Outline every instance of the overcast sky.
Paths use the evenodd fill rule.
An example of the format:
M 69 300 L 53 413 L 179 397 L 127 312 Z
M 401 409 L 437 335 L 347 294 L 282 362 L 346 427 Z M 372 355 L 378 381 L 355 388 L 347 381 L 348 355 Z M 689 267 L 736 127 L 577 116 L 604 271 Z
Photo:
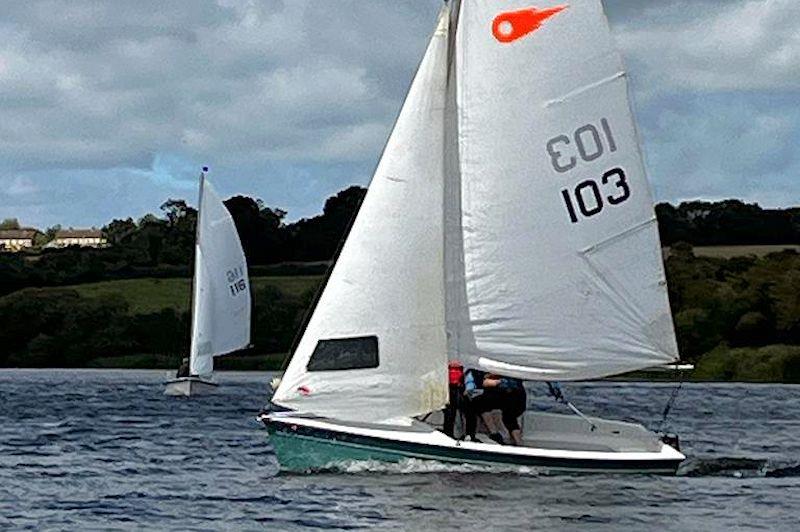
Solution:
M 0 217 L 18 217 L 24 225 L 101 226 L 113 218 L 153 213 L 168 196 L 195 200 L 197 170 L 204 164 L 211 166 L 216 187 L 225 196 L 241 193 L 262 198 L 267 204 L 288 210 L 290 220 L 319 213 L 324 198 L 350 184 L 367 184 L 435 21 L 441 0 L 212 0 L 91 2 L 81 1 L 3 1 L 0 11 Z M 658 200 L 740 198 L 770 206 L 800 205 L 800 0 L 606 0 L 605 5 L 629 71 L 649 175 Z

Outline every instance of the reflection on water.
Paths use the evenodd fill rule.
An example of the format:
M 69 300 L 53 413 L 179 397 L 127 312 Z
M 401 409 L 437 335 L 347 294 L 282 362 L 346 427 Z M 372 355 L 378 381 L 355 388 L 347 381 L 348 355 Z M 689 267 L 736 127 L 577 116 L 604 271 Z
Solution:
M 254 418 L 265 401 L 270 374 L 223 373 L 218 377 L 223 385 L 216 396 L 187 399 L 162 396 L 163 371 L 54 371 L 0 370 L 0 528 L 145 528 L 206 529 L 269 528 L 274 530 L 379 528 L 413 530 L 445 530 L 530 529 L 561 528 L 719 530 L 736 526 L 794 530 L 800 505 L 800 387 L 757 385 L 686 385 L 672 412 L 672 428 L 680 433 L 683 451 L 690 457 L 676 477 L 547 475 L 529 468 L 488 469 L 477 466 L 454 466 L 411 460 L 399 464 L 349 463 L 315 475 L 280 475 L 265 433 Z M 655 426 L 671 390 L 671 385 L 606 383 L 565 386 L 571 400 L 586 412 L 620 419 L 629 417 Z M 532 386 L 530 406 L 543 409 L 555 407 L 542 387 Z

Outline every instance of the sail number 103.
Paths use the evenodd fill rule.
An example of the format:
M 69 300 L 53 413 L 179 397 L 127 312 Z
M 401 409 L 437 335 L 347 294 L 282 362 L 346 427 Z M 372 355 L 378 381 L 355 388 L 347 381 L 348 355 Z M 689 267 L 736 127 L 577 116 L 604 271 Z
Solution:
M 594 180 L 590 179 L 580 182 L 572 191 L 562 188 L 561 193 L 572 224 L 577 223 L 579 219 L 572 199 L 574 194 L 579 213 L 584 217 L 590 217 L 602 211 L 606 200 L 610 205 L 616 205 L 625 201 L 630 197 L 630 191 L 623 168 L 616 167 L 602 174 L 601 182 L 603 186 L 611 182 L 617 190 L 614 194 L 604 195 L 601 191 L 601 186 Z
M 589 123 L 578 128 L 570 135 L 559 135 L 550 139 L 546 146 L 554 170 L 559 173 L 567 173 L 578 167 L 582 162 L 588 163 L 599 159 L 603 156 L 617 151 L 617 146 L 609 121 L 603 117 L 599 122 L 599 127 Z M 605 205 L 617 205 L 627 200 L 631 193 L 624 169 L 620 167 L 614 167 L 607 171 L 598 179 L 586 179 L 580 182 L 573 188 L 564 188 L 560 192 L 571 222 L 576 224 L 581 217 L 588 218 L 601 212 Z

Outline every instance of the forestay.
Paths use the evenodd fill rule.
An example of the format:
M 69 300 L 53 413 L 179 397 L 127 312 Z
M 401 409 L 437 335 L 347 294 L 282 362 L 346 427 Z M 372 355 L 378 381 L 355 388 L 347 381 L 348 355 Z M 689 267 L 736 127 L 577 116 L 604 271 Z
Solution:
M 450 353 L 470 365 L 526 379 L 563 380 L 596 378 L 674 361 L 677 355 L 652 200 L 645 175 L 627 95 L 626 77 L 599 0 L 538 1 L 532 9 L 529 0 L 471 0 L 461 3 L 456 40 L 458 139 L 460 221 L 462 226 L 463 296 L 466 307 L 448 304 L 448 326 L 456 343 Z M 452 276 L 459 268 L 448 268 L 448 287 L 459 284 Z
M 320 299 L 272 401 L 280 405 L 305 412 L 354 421 L 384 421 L 426 413 L 442 407 L 447 402 L 446 347 L 444 320 L 442 198 L 443 178 L 443 121 L 448 48 L 448 13 L 445 7 L 415 77 L 364 200 Z
M 195 273 L 193 291 L 192 327 L 190 369 L 192 375 L 210 375 L 213 370 L 213 357 L 246 347 L 250 341 L 251 292 L 245 257 L 233 219 L 224 204 L 205 177 L 201 175 L 201 185 L 198 226 L 195 250 Z

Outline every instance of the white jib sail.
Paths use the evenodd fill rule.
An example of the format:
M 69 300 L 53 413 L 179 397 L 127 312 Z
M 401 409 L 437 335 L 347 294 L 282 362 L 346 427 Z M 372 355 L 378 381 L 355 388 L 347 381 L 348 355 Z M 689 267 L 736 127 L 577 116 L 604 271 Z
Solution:
M 466 310 L 447 314 L 458 344 L 450 353 L 470 365 L 531 380 L 572 380 L 596 378 L 674 361 L 678 358 L 651 194 L 647 183 L 628 100 L 625 74 L 599 0 L 536 1 L 533 9 L 529 0 L 471 0 L 461 3 L 456 40 L 459 178 Z
M 444 317 L 442 200 L 443 176 L 443 121 L 448 41 L 446 8 L 439 17 L 439 24 L 429 44 L 347 240 L 273 399 L 276 404 L 306 412 L 352 421 L 386 421 L 422 414 L 442 407 L 447 402 L 446 347 Z
M 209 376 L 213 370 L 213 357 L 246 347 L 250 340 L 251 291 L 245 257 L 236 227 L 228 210 L 209 182 L 202 176 L 201 183 L 195 262 L 192 314 L 192 329 L 190 359 L 190 371 L 192 375 Z

